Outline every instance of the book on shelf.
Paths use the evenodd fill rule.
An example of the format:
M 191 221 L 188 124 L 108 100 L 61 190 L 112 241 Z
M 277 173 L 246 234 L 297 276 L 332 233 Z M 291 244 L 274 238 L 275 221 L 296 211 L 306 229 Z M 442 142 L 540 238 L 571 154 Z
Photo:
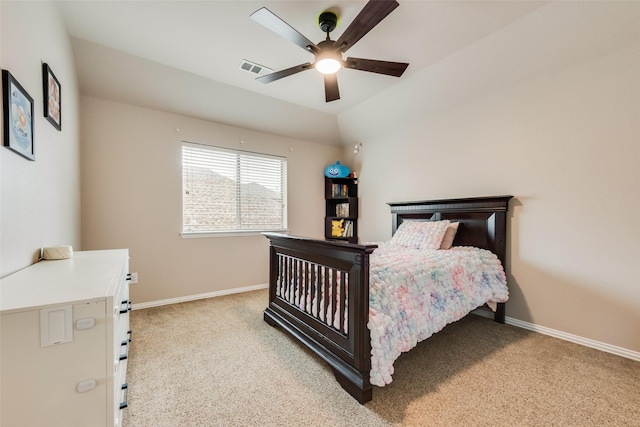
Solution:
M 343 233 L 342 237 L 353 237 L 353 221 L 347 220 L 349 221 L 345 221 L 343 225 Z
M 332 197 L 335 198 L 347 198 L 348 196 L 348 186 L 345 184 L 340 184 L 332 183 L 331 192 L 332 190 Z
M 336 216 L 339 217 L 344 218 L 349 217 L 349 203 L 340 203 L 336 205 Z

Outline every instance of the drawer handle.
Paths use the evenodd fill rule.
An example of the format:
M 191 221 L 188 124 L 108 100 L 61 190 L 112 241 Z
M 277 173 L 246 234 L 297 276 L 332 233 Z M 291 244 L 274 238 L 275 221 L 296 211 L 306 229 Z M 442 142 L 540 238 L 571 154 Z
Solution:
M 123 305 L 126 307 L 120 309 L 120 314 L 122 314 L 127 313 L 127 312 L 132 310 L 132 304 L 131 300 L 124 300 L 121 302 L 121 308 Z
M 78 319 L 76 322 L 76 329 L 80 330 L 84 330 L 93 328 L 94 327 L 96 323 L 95 318 L 89 317 L 91 318 L 86 318 Z
M 121 343 L 121 348 L 124 347 L 125 347 L 125 352 L 120 354 L 119 359 L 120 360 L 125 360 L 128 358 L 128 354 L 129 344 L 130 340 L 126 339 L 128 340 L 123 340 Z
M 124 409 L 128 407 L 128 385 L 129 384 L 126 383 L 122 384 L 121 389 L 122 390 L 125 392 L 124 395 L 124 399 L 121 403 L 120 401 L 119 408 L 120 410 Z
M 87 380 L 81 381 L 81 382 L 77 384 L 76 389 L 78 393 L 82 393 L 90 391 L 96 388 L 97 382 L 95 379 L 89 379 Z

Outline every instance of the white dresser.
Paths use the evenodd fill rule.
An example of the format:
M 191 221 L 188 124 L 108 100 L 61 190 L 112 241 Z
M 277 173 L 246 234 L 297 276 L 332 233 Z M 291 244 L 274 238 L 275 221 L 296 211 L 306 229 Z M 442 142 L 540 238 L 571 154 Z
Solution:
M 1 341 L 0 376 L 1 388 L 0 425 L 4 427 L 39 426 L 82 426 L 121 426 L 122 411 L 127 405 L 126 367 L 131 335 L 129 328 L 129 312 L 132 306 L 129 298 L 128 265 L 129 257 L 127 249 L 76 252 L 71 259 L 42 261 L 0 280 L 0 315 Z

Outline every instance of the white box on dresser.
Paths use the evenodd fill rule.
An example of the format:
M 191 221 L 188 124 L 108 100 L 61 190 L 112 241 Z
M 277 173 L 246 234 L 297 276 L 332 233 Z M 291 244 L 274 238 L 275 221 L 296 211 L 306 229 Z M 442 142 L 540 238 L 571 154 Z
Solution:
M 128 274 L 129 253 L 127 249 L 76 252 L 71 259 L 43 261 L 0 279 L 0 425 L 9 427 L 20 426 L 120 426 L 127 397 L 126 382 L 126 369 L 131 332 L 129 328 L 129 314 L 130 308 Z

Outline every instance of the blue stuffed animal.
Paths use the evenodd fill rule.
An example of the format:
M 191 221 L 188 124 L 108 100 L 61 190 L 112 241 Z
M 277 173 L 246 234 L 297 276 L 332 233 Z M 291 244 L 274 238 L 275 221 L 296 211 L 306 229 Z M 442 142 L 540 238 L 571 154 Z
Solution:
M 349 177 L 350 171 L 349 167 L 340 164 L 340 161 L 336 161 L 336 163 L 328 166 L 325 170 L 325 176 L 329 178 L 345 178 Z

